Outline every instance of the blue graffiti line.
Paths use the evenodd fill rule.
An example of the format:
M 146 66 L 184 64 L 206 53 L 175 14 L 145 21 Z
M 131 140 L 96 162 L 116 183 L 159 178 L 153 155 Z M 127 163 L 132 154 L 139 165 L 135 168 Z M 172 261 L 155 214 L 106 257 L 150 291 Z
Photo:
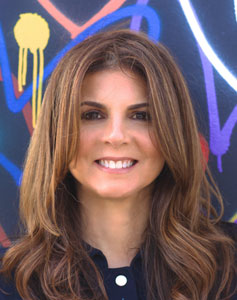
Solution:
M 51 61 L 45 68 L 44 72 L 44 76 L 43 80 L 46 80 L 56 66 L 58 62 L 66 52 L 72 48 L 73 46 L 82 41 L 88 36 L 93 34 L 105 27 L 115 22 L 127 17 L 141 15 L 147 19 L 148 27 L 148 35 L 151 39 L 158 40 L 160 33 L 160 23 L 159 18 L 155 10 L 148 6 L 142 5 L 132 5 L 121 9 L 103 18 L 97 22 L 80 34 L 63 48 Z M 4 35 L 0 24 L 0 65 L 2 70 L 2 74 L 4 87 L 4 91 L 7 105 L 10 111 L 16 113 L 22 110 L 25 105 L 30 99 L 32 95 L 32 84 L 30 84 L 21 96 L 17 100 L 15 96 L 11 74 L 11 73 Z M 0 163 L 11 175 L 14 179 L 17 185 L 20 185 L 21 171 L 11 162 L 2 154 L 0 154 Z
M 0 165 L 2 165 L 10 174 L 14 180 L 17 186 L 20 186 L 21 183 L 22 171 L 9 160 L 1 153 L 0 154 Z
M 91 35 L 111 24 L 124 18 L 135 16 L 141 16 L 146 18 L 148 25 L 148 36 L 152 39 L 157 41 L 159 39 L 160 31 L 160 23 L 159 18 L 155 10 L 148 6 L 144 5 L 137 5 L 128 6 L 120 9 L 112 13 L 101 19 L 81 33 L 74 39 L 67 44 L 51 61 L 44 69 L 44 74 L 43 81 L 45 81 L 51 73 L 56 66 L 58 62 L 63 56 L 67 51 L 90 35 Z M 0 65 L 2 69 L 2 74 L 4 87 L 4 91 L 7 105 L 10 111 L 14 113 L 20 112 L 25 105 L 30 99 L 32 95 L 32 83 L 27 87 L 22 95 L 17 99 L 14 94 L 13 84 L 11 76 L 11 73 L 5 41 L 2 29 L 0 24 Z
M 222 164 L 221 157 L 228 151 L 230 144 L 230 140 L 233 129 L 237 121 L 237 104 L 229 116 L 222 129 L 220 128 L 220 124 L 215 87 L 212 65 L 206 57 L 202 50 L 198 44 L 198 47 L 201 59 L 204 74 L 204 78 L 206 87 L 206 91 L 207 99 L 210 128 L 210 149 L 213 154 L 217 156 L 217 164 L 219 172 L 222 172 Z

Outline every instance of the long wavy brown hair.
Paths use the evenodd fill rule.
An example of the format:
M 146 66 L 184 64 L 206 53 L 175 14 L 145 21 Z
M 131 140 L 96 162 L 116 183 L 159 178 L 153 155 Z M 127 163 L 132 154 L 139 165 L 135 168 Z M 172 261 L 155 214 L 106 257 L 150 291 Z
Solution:
M 189 300 L 207 300 L 211 296 L 216 300 L 231 292 L 229 286 L 234 273 L 234 250 L 233 241 L 223 232 L 218 224 L 223 214 L 223 202 L 219 191 L 210 173 L 202 154 L 198 129 L 188 90 L 185 81 L 172 57 L 164 46 L 151 40 L 144 34 L 123 29 L 99 33 L 84 40 L 69 51 L 58 64 L 49 80 L 44 97 L 41 113 L 32 137 L 26 158 L 20 194 L 20 215 L 24 229 L 20 238 L 14 242 L 3 258 L 1 271 L 8 277 L 13 273 L 17 289 L 23 299 L 78 300 L 86 299 L 103 300 L 108 299 L 101 274 L 83 246 L 80 222 L 80 200 L 76 196 L 74 179 L 69 171 L 69 164 L 75 156 L 79 146 L 80 126 L 80 104 L 82 83 L 87 73 L 107 69 L 129 70 L 143 77 L 147 86 L 154 141 L 165 159 L 165 167 L 155 181 L 155 187 L 151 197 L 151 209 L 140 250 L 142 255 L 147 288 L 147 299 L 152 300 Z M 219 215 L 212 204 L 212 199 L 218 199 L 220 206 Z

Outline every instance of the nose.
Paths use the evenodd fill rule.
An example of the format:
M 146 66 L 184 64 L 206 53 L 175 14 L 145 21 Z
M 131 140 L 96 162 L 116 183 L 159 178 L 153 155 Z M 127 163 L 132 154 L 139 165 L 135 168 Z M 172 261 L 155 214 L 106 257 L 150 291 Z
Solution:
M 123 120 L 121 116 L 115 116 L 108 119 L 107 118 L 103 132 L 103 142 L 111 144 L 114 147 L 118 147 L 124 144 L 128 143 L 128 137 L 129 133 L 124 120 Z

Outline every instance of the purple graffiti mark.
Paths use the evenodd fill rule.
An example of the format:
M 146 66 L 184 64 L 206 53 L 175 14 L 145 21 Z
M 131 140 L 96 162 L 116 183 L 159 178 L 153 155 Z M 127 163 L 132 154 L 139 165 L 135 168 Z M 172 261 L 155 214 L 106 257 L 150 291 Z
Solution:
M 190 0 L 178 0 L 184 13 L 186 19 L 194 36 L 194 37 L 213 66 L 223 79 L 236 91 L 237 91 L 237 79 L 230 71 L 225 65 L 214 50 L 212 46 L 210 45 L 200 24 L 197 16 L 191 4 Z
M 142 17 L 140 16 L 133 16 L 132 20 L 131 21 L 130 29 L 137 31 L 139 31 L 141 25 Z M 147 5 L 149 1 L 150 0 L 138 0 L 137 3 L 138 4 Z
M 216 93 L 213 73 L 213 69 L 211 64 L 198 44 L 198 47 L 202 64 L 206 89 L 209 119 L 210 135 L 210 140 L 209 144 L 212 153 L 217 156 L 217 164 L 219 172 L 222 172 L 222 162 L 221 157 L 228 151 L 230 144 L 230 140 L 233 129 L 237 121 L 237 104 L 229 116 L 222 129 L 220 127 L 219 113 L 218 109 Z

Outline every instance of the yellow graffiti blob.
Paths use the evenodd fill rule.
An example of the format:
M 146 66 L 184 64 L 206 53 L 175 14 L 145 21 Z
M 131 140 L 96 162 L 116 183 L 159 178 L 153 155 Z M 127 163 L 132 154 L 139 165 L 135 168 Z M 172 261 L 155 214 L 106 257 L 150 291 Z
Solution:
M 42 84 L 43 80 L 44 60 L 44 55 L 43 51 L 47 45 L 49 40 L 50 32 L 48 24 L 43 18 L 36 13 L 25 13 L 20 15 L 20 17 L 14 27 L 14 35 L 19 47 L 18 77 L 18 88 L 20 92 L 24 89 L 22 87 L 26 84 L 27 62 L 28 49 L 33 55 L 33 74 L 32 97 L 32 123 L 34 128 L 40 111 L 42 99 Z M 38 91 L 37 104 L 36 106 L 37 81 L 37 73 L 38 69 L 39 69 Z M 37 50 L 39 50 L 39 59 L 38 54 Z M 39 68 L 38 67 L 38 59 L 39 61 Z
M 237 224 L 237 211 L 229 221 L 232 222 L 236 222 Z

